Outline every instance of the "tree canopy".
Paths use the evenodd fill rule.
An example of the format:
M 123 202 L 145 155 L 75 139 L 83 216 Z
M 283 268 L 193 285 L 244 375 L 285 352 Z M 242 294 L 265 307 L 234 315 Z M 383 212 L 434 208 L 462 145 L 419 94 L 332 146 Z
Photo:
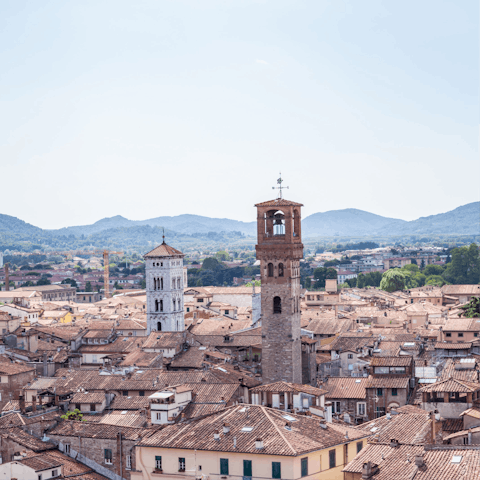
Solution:
M 405 289 L 406 278 L 406 274 L 400 269 L 390 269 L 382 275 L 382 279 L 380 283 L 380 289 L 388 292 L 392 292 Z

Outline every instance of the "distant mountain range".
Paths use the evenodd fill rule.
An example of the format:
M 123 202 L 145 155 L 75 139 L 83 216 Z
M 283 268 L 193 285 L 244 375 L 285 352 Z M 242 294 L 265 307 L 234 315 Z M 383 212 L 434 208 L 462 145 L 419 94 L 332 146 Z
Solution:
M 387 236 L 447 234 L 480 235 L 480 202 L 474 202 L 444 213 L 409 221 L 379 216 L 368 212 L 356 209 L 347 209 L 316 213 L 305 218 L 302 223 L 303 238 L 327 236 Z M 90 225 L 66 227 L 58 230 L 43 230 L 16 218 L 6 215 L 0 215 L 0 233 L 9 238 L 30 238 L 34 242 L 41 237 L 80 236 L 117 235 L 123 233 L 126 239 L 135 238 L 137 232 L 142 232 L 143 238 L 149 235 L 150 227 L 154 227 L 157 235 L 159 226 L 182 235 L 206 234 L 210 232 L 240 232 L 248 236 L 256 236 L 256 222 L 244 222 L 228 219 L 222 219 L 186 214 L 172 217 L 164 216 L 142 221 L 134 221 L 118 216 L 102 219 Z

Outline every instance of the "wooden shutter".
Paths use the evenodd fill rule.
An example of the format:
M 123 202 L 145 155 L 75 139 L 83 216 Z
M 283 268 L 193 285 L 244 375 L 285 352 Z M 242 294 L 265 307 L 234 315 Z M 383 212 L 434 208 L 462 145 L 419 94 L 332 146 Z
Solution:
M 275 479 L 281 479 L 281 463 L 279 462 L 272 462 L 272 478 Z
M 220 461 L 220 474 L 223 475 L 229 475 L 229 466 L 228 459 L 225 459 L 221 458 Z
M 243 460 L 243 476 L 246 477 L 252 477 L 252 461 L 250 460 Z

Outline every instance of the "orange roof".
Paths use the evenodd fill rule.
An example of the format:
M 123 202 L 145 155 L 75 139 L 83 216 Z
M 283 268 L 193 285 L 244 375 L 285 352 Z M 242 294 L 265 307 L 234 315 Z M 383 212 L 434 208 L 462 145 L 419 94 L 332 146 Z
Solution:
M 281 198 L 277 198 L 277 199 L 264 202 L 254 205 L 257 207 L 267 207 L 271 206 L 275 207 L 286 206 L 303 206 L 303 204 L 298 203 L 294 202 Z
M 184 254 L 180 251 L 170 246 L 165 243 L 163 243 L 151 251 L 145 254 L 144 257 L 159 257 L 176 255 L 180 255 L 184 256 Z

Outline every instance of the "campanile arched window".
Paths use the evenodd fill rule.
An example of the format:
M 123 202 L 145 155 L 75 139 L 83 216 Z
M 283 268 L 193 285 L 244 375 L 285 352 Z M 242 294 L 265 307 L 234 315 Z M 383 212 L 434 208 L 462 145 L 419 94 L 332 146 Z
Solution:
M 280 314 L 282 310 L 281 303 L 281 299 L 279 296 L 275 296 L 273 299 L 273 313 L 276 314 Z
M 278 275 L 279 277 L 283 277 L 284 275 L 284 267 L 283 263 L 279 263 L 278 268 Z
M 268 277 L 273 277 L 274 275 L 274 268 L 273 263 L 269 263 L 268 266 Z

